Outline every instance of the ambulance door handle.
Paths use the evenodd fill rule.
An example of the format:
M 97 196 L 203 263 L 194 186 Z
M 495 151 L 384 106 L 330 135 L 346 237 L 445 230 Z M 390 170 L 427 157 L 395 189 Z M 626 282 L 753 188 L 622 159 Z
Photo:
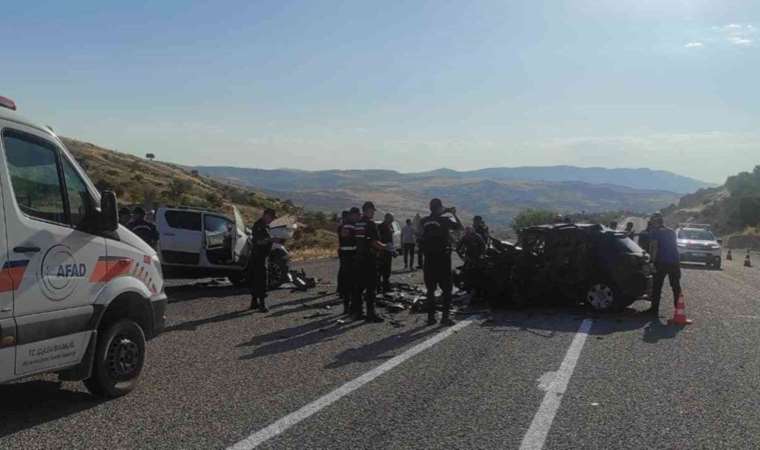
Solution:
M 28 246 L 18 246 L 13 248 L 14 253 L 36 253 L 40 251 L 40 247 Z

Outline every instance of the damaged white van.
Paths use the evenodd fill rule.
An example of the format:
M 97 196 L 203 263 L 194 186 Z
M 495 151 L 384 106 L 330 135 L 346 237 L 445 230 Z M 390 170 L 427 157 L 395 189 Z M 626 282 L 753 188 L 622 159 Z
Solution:
M 56 372 L 61 380 L 83 380 L 88 389 L 96 395 L 116 397 L 126 394 L 136 386 L 146 357 L 146 341 L 158 335 L 164 327 L 166 302 L 160 264 L 156 252 L 135 235 L 118 224 L 116 198 L 112 191 L 100 194 L 52 131 L 17 115 L 15 104 L 7 98 L 0 98 L 0 251 L 0 383 L 44 372 Z

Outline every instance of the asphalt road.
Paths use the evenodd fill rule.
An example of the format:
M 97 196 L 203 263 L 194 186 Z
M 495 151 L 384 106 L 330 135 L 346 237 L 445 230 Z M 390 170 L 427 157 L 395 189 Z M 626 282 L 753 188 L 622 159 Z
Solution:
M 169 329 L 149 344 L 149 356 L 140 387 L 128 396 L 111 402 L 94 399 L 77 383 L 57 383 L 54 376 L 36 377 L 0 387 L 0 449 L 49 449 L 226 448 L 251 437 L 264 448 L 515 448 L 532 443 L 535 448 L 757 448 L 760 441 L 760 269 L 743 267 L 739 258 L 718 271 L 691 268 L 683 270 L 688 314 L 696 323 L 685 328 L 665 324 L 673 309 L 667 293 L 658 320 L 637 312 L 649 306 L 644 301 L 617 315 L 593 316 L 579 309 L 559 307 L 462 315 L 456 332 L 424 325 L 425 316 L 401 311 L 382 324 L 338 323 L 340 309 L 331 283 L 302 294 L 283 290 L 273 293 L 270 314 L 249 313 L 246 293 L 228 286 L 180 285 L 170 289 Z M 334 275 L 335 261 L 320 261 L 304 265 L 308 273 L 328 280 Z M 259 439 L 272 423 L 283 425 L 267 439 Z M 399 281 L 415 281 L 419 273 L 396 275 Z

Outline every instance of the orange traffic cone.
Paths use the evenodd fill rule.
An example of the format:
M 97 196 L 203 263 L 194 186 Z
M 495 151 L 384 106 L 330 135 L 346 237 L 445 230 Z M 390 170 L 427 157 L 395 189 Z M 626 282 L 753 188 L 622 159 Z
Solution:
M 680 294 L 677 300 L 674 313 L 673 319 L 668 321 L 669 324 L 678 325 L 686 325 L 691 324 L 694 322 L 687 318 L 685 314 L 685 306 L 684 295 Z
M 750 250 L 748 249 L 745 257 L 744 264 L 745 267 L 752 267 L 752 265 L 750 257 Z
M 726 256 L 726 260 L 730 261 L 733 260 L 732 255 L 732 250 L 730 249 L 729 248 Z

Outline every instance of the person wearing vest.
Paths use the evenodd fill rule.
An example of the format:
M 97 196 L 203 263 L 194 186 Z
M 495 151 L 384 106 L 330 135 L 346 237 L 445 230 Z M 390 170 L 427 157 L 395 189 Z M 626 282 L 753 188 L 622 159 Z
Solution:
M 424 253 L 424 279 L 427 292 L 428 325 L 436 324 L 435 295 L 436 288 L 440 288 L 442 292 L 443 310 L 441 324 L 445 326 L 453 325 L 454 321 L 450 317 L 452 290 L 453 286 L 451 256 L 451 230 L 461 230 L 463 226 L 456 214 L 456 208 L 444 208 L 440 199 L 435 198 L 430 201 L 430 208 L 431 214 L 421 221 L 422 230 L 421 249 Z
M 375 207 L 372 202 L 366 202 L 362 208 L 362 215 L 354 225 L 354 230 L 356 242 L 356 257 L 357 283 L 351 306 L 352 316 L 357 320 L 363 317 L 369 322 L 384 322 L 377 314 L 374 307 L 376 293 L 377 275 L 377 253 L 387 251 L 385 245 L 381 243 L 378 228 L 374 221 Z M 362 313 L 362 299 L 366 304 L 366 317 Z
M 351 313 L 351 305 L 352 299 L 356 290 L 356 280 L 357 276 L 356 263 L 356 248 L 355 224 L 359 219 L 361 214 L 359 208 L 353 206 L 348 213 L 345 219 L 339 228 L 339 235 L 340 247 L 339 249 L 341 274 L 339 274 L 339 280 L 340 284 L 339 291 L 344 307 L 343 314 L 347 315 Z

